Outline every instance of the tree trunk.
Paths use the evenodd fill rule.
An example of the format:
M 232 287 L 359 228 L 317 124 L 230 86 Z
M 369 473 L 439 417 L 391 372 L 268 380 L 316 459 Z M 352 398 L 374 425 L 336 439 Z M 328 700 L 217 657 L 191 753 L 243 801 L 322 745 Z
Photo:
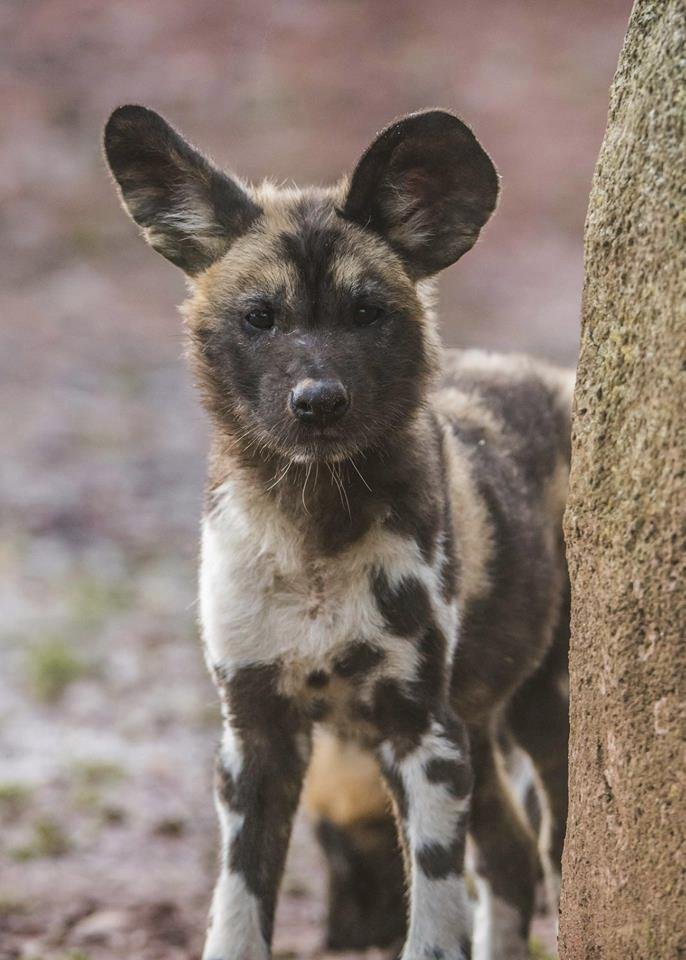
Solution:
M 612 89 L 608 126 L 595 174 L 586 227 L 582 336 L 573 421 L 573 455 L 570 498 L 565 524 L 572 584 L 570 814 L 564 858 L 560 950 L 562 960 L 672 960 L 686 955 L 684 831 L 686 766 L 683 753 L 686 623 L 684 593 L 685 519 L 684 478 L 686 403 L 685 390 L 685 229 L 686 3 L 682 0 L 636 0 Z

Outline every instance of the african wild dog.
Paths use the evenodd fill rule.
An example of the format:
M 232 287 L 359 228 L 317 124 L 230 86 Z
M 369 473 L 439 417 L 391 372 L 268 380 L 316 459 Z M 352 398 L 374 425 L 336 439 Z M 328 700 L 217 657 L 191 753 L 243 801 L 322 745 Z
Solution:
M 293 817 L 310 756 L 313 726 L 374 754 L 393 798 L 410 891 L 404 960 L 463 960 L 471 954 L 471 913 L 462 870 L 469 814 L 486 895 L 479 903 L 491 920 L 475 932 L 482 956 L 523 958 L 539 866 L 534 843 L 503 787 L 494 742 L 495 726 L 507 722 L 536 764 L 552 810 L 552 854 L 558 856 L 565 811 L 563 767 L 566 748 L 565 696 L 549 663 L 564 632 L 566 575 L 560 528 L 569 459 L 569 376 L 541 363 L 469 352 L 441 353 L 429 279 L 470 249 L 495 206 L 499 187 L 495 168 L 467 126 L 438 109 L 404 118 L 382 132 L 361 158 L 351 178 L 330 189 L 251 188 L 214 167 L 153 111 L 131 105 L 115 111 L 105 129 L 105 150 L 125 206 L 151 245 L 190 277 L 190 296 L 184 308 L 189 357 L 214 429 L 203 527 L 200 602 L 205 654 L 223 701 L 224 731 L 217 764 L 216 796 L 223 838 L 221 871 L 214 896 L 203 960 L 265 960 L 269 955 L 275 905 Z

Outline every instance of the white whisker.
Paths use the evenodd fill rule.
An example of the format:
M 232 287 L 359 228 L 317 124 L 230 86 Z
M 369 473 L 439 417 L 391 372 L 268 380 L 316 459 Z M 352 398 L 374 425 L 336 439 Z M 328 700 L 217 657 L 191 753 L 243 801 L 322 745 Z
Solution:
M 361 480 L 364 485 L 370 493 L 373 493 L 372 489 L 361 473 L 354 461 L 350 456 L 349 461 L 351 465 Z

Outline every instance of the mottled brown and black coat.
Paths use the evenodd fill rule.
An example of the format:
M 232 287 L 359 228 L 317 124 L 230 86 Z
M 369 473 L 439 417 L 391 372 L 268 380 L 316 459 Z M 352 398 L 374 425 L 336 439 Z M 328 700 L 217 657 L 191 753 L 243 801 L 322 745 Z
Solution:
M 431 303 L 431 276 L 470 249 L 496 204 L 498 181 L 493 165 L 468 128 L 451 114 L 436 110 L 403 119 L 380 133 L 349 178 L 331 189 L 250 188 L 212 166 L 151 110 L 127 106 L 113 113 L 106 130 L 106 153 L 125 205 L 153 247 L 188 273 L 191 293 L 184 307 L 190 360 L 213 426 L 207 504 L 203 522 L 200 603 L 206 659 L 222 696 L 225 731 L 218 757 L 216 798 L 222 829 L 222 863 L 203 960 L 267 960 L 275 907 L 292 821 L 317 735 L 308 799 L 327 850 L 346 842 L 358 882 L 369 882 L 368 915 L 340 923 L 340 945 L 349 944 L 356 925 L 365 943 L 388 941 L 404 928 L 393 845 L 377 777 L 380 768 L 394 802 L 410 898 L 403 960 L 463 960 L 472 955 L 472 909 L 463 878 L 468 825 L 474 840 L 481 888 L 473 952 L 482 958 L 524 958 L 539 866 L 535 845 L 504 786 L 494 736 L 512 736 L 530 754 L 548 797 L 550 854 L 557 859 L 565 817 L 566 694 L 561 684 L 566 636 L 566 571 L 560 530 L 568 470 L 570 377 L 552 367 L 520 357 L 501 358 L 474 351 L 442 353 Z M 332 763 L 348 786 L 333 797 L 327 770 Z M 356 796 L 342 816 L 351 783 Z

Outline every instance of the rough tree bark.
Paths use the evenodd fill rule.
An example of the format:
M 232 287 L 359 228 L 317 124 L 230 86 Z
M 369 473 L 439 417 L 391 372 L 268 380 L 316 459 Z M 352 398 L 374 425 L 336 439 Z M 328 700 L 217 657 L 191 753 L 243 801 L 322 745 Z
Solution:
M 562 960 L 673 960 L 686 955 L 684 831 L 686 766 L 683 753 L 686 624 L 684 590 L 685 331 L 686 165 L 684 130 L 686 111 L 686 3 L 682 0 L 636 0 L 612 89 L 608 126 L 595 174 L 586 227 L 582 339 L 574 411 L 571 495 L 565 523 L 572 584 L 570 817 L 564 858 L 560 950 Z

